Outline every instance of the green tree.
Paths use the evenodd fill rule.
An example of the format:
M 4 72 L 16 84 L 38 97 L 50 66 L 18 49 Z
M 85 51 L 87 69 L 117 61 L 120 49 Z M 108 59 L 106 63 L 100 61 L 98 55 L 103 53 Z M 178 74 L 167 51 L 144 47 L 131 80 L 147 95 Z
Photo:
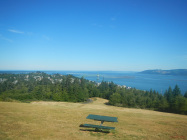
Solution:
M 62 101 L 63 99 L 62 98 L 62 94 L 59 92 L 57 92 L 52 95 L 52 99 L 56 101 Z
M 69 97 L 68 93 L 64 90 L 62 92 L 62 100 L 65 101 L 69 101 Z
M 111 95 L 110 98 L 109 103 L 110 105 L 114 105 L 121 104 L 121 95 L 119 93 L 115 93 Z
M 185 98 L 182 96 L 177 96 L 174 103 L 175 105 L 174 110 L 172 110 L 176 113 L 178 113 L 187 114 L 187 102 L 186 98 Z
M 187 98 L 187 90 L 184 95 L 185 98 Z
M 178 96 L 181 95 L 181 92 L 179 87 L 178 86 L 177 84 L 173 90 L 173 94 L 174 96 Z
M 161 111 L 167 111 L 169 107 L 169 105 L 166 99 L 162 96 L 160 100 L 159 99 L 158 110 Z

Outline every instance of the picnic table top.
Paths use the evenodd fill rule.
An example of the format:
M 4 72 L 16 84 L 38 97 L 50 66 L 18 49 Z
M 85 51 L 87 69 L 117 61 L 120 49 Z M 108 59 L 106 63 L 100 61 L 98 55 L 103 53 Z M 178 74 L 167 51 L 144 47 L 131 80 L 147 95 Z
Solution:
M 90 114 L 87 116 L 87 119 L 91 119 L 99 121 L 103 121 L 112 122 L 118 122 L 117 117 L 103 116 Z

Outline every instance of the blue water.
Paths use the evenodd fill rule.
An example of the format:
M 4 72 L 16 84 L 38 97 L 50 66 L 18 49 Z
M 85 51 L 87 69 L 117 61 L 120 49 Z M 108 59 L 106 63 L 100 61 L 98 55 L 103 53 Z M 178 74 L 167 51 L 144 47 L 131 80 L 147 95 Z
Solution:
M 64 75 L 71 74 L 78 77 L 82 77 L 83 76 L 84 78 L 92 81 L 101 82 L 102 80 L 110 82 L 112 81 L 116 84 L 121 85 L 126 85 L 126 86 L 142 90 L 148 90 L 152 89 L 158 91 L 158 92 L 163 94 L 167 88 L 168 89 L 170 85 L 172 88 L 173 89 L 177 83 L 180 89 L 182 94 L 184 94 L 187 90 L 187 76 L 180 76 L 166 75 L 148 74 L 144 74 L 136 72 L 120 72 L 110 71 L 112 72 L 106 71 L 60 71 L 42 71 L 49 74 L 54 74 L 58 73 Z M 33 71 L 6 71 L 7 74 L 8 73 L 16 73 L 14 74 L 24 73 L 35 72 Z M 0 71 L 0 73 L 4 73 L 5 71 Z

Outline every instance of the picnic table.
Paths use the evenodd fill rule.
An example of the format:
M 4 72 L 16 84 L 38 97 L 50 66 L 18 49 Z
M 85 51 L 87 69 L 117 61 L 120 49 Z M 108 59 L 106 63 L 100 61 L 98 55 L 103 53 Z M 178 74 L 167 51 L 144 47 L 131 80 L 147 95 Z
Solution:
M 101 121 L 101 124 L 99 125 L 87 124 L 83 124 L 82 127 L 85 127 L 99 129 L 109 129 L 107 130 L 113 129 L 114 131 L 115 127 L 103 126 L 103 123 L 106 122 L 118 122 L 117 117 L 103 116 L 90 114 L 85 118 L 90 119 L 98 121 Z

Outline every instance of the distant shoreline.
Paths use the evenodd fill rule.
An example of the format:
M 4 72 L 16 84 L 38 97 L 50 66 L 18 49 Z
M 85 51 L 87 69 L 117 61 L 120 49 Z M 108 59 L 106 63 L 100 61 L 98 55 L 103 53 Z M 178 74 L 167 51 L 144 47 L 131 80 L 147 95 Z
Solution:
M 142 90 L 148 91 L 151 89 L 163 94 L 168 88 L 170 85 L 173 89 L 176 84 L 180 87 L 182 95 L 183 94 L 187 91 L 186 85 L 187 83 L 187 76 L 181 75 L 157 74 L 153 73 L 154 74 L 148 74 L 140 72 L 124 72 L 100 71 L 40 71 L 51 75 L 58 74 L 56 73 L 63 75 L 72 75 L 80 78 L 83 77 L 88 80 L 93 81 L 99 83 L 101 83 L 103 80 L 107 82 L 113 82 L 118 85 L 122 86 L 126 85 L 128 87 L 134 88 Z M 38 71 L 21 71 L 15 70 L 17 71 L 9 70 L 11 71 L 0 70 L 0 74 L 6 73 L 9 74 L 26 74 L 36 72 Z M 99 80 L 97 76 L 97 75 L 99 74 Z
M 166 70 L 161 70 L 158 69 L 154 70 L 146 70 L 139 73 L 148 74 L 153 74 L 168 75 L 172 75 L 183 76 L 187 76 L 187 69 L 180 69 Z

